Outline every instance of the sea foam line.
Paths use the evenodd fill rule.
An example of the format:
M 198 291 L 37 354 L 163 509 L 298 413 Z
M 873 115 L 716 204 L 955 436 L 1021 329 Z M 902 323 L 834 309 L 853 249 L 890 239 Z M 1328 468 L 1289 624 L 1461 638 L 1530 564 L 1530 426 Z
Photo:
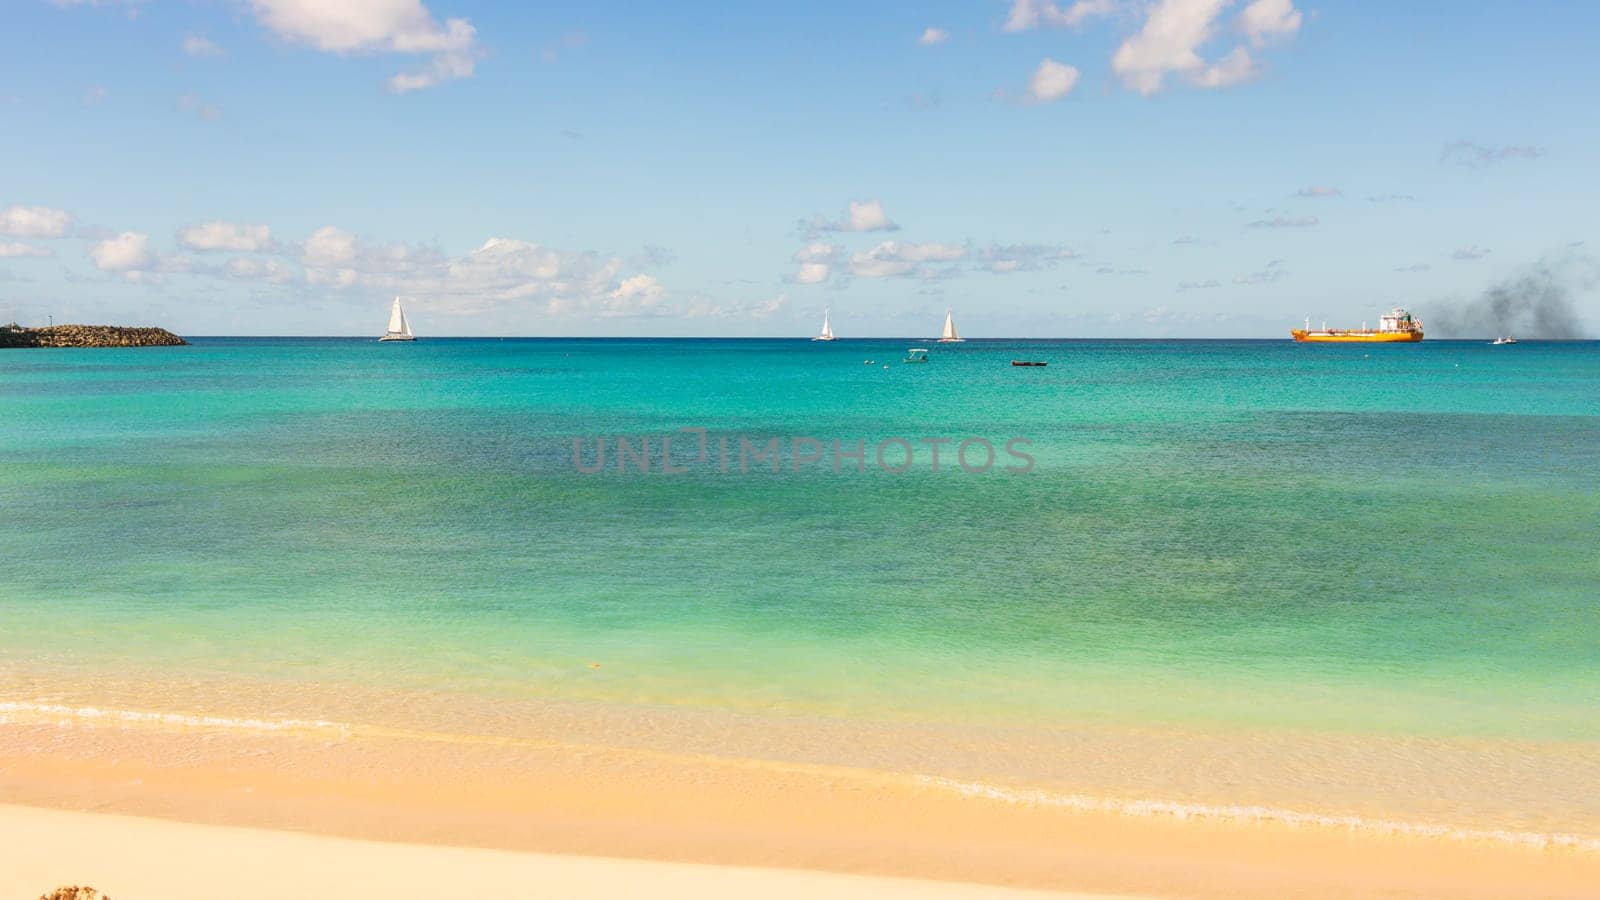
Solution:
M 1086 812 L 1102 812 L 1134 817 L 1212 820 L 1237 823 L 1271 823 L 1296 828 L 1329 828 L 1361 833 L 1467 841 L 1486 841 L 1543 849 L 1559 849 L 1600 852 L 1600 839 L 1571 833 L 1547 833 L 1492 829 L 1461 828 L 1449 825 L 1313 813 L 1264 806 L 1220 805 L 1168 801 L 1116 799 L 1001 786 L 928 775 L 917 775 L 917 782 L 964 796 L 1023 806 L 1049 807 Z
M 1486 841 L 1534 848 L 1600 852 L 1600 839 L 1577 834 L 1465 828 L 1439 824 L 1314 813 L 1265 806 L 1191 803 L 1143 799 L 1118 799 L 1004 786 L 919 773 L 912 778 L 916 783 L 964 796 L 1014 805 L 1106 813 L 1143 818 L 1194 819 L 1238 823 L 1270 823 L 1296 828 L 1327 828 L 1362 833 L 1466 841 Z M 314 719 L 269 719 L 189 714 L 0 700 L 0 725 L 9 723 L 13 714 L 116 723 L 218 728 L 266 732 L 331 731 L 345 737 L 370 731 L 375 736 L 424 740 L 463 739 L 467 736 L 375 728 L 365 729 L 338 722 Z M 552 745 L 556 742 L 484 738 L 489 743 Z M 715 762 L 730 763 L 735 760 L 717 758 Z M 678 758 L 680 754 L 658 754 Z
M 154 724 L 187 727 L 206 727 L 271 732 L 318 730 L 329 730 L 347 734 L 349 728 L 346 724 L 323 720 L 293 719 L 268 719 L 187 714 L 123 709 L 106 709 L 89 706 L 10 701 L 0 701 L 0 724 L 9 721 L 9 714 L 16 714 L 138 724 Z

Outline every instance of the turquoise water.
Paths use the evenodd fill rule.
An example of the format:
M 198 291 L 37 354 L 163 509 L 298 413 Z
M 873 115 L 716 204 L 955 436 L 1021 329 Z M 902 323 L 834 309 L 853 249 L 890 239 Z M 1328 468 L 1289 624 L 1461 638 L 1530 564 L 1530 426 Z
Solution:
M 0 352 L 0 663 L 6 670 L 265 678 L 314 686 L 342 683 L 508 697 L 661 704 L 888 721 L 1142 724 L 1545 739 L 1600 740 L 1600 343 L 1303 346 L 1285 342 L 977 342 L 935 348 L 929 365 L 901 365 L 907 341 L 430 340 L 407 346 L 334 339 L 198 339 L 188 348 Z M 681 427 L 730 438 L 867 442 L 866 472 L 821 463 L 725 472 L 690 458 L 696 439 Z M 668 436 L 686 473 L 576 470 L 571 441 Z M 924 443 L 907 473 L 879 471 L 871 447 L 892 438 L 952 437 L 936 474 Z M 978 475 L 951 465 L 955 442 L 983 437 L 1000 450 L 996 469 Z M 1005 473 L 1004 442 L 1019 436 L 1036 463 L 1028 474 Z M 1048 359 L 1049 368 L 1011 368 L 1013 358 Z

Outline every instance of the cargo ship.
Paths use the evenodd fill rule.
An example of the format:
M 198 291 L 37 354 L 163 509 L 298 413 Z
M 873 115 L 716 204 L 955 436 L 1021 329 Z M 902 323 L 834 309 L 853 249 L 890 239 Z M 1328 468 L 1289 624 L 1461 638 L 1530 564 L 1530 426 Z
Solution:
M 1360 329 L 1328 329 L 1325 324 L 1321 330 L 1311 330 L 1308 318 L 1304 329 L 1291 329 L 1291 335 L 1296 342 L 1421 342 L 1424 336 L 1422 323 L 1403 308 L 1397 307 L 1381 317 L 1379 327 L 1375 330 L 1364 327 Z

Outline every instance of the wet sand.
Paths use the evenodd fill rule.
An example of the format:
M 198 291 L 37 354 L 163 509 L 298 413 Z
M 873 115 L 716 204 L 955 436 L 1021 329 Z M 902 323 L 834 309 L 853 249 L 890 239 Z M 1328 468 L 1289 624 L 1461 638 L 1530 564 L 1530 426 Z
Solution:
M 918 881 L 876 888 L 861 880 L 839 882 L 840 897 L 858 888 L 865 896 L 986 896 L 939 892 L 925 883 L 1128 895 L 1229 896 L 1582 896 L 1600 882 L 1600 853 L 1588 845 L 1536 846 L 1495 838 L 1361 830 L 1272 817 L 1212 819 L 1175 810 L 1092 809 L 1030 800 L 1028 794 L 965 789 L 962 783 L 867 769 L 480 737 L 445 743 L 375 733 L 330 735 L 318 730 L 240 731 L 191 724 L 18 722 L 0 724 L 0 803 L 7 803 L 0 843 L 28 862 L 28 884 L 0 885 L 28 897 L 61 883 L 89 882 L 117 896 L 183 897 L 193 881 L 251 869 L 225 860 L 273 859 L 280 874 L 330 872 L 307 896 L 340 895 L 331 885 L 397 886 L 395 896 L 441 896 L 426 886 L 459 883 L 472 871 L 509 873 L 519 880 L 598 878 L 582 894 L 654 893 L 658 877 L 699 896 L 816 891 L 815 873 Z M 652 869 L 592 857 L 693 865 Z M 356 882 L 372 871 L 392 881 Z M 464 848 L 511 852 L 478 857 Z M 770 878 L 755 892 L 746 879 Z

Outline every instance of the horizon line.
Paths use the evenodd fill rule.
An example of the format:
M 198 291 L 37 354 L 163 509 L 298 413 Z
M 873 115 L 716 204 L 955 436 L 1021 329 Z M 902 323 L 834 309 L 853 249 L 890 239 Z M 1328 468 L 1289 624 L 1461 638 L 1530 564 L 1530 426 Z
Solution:
M 919 341 L 929 343 L 940 343 L 940 338 L 896 335 L 843 337 L 826 342 L 817 342 L 814 338 L 789 335 L 591 335 L 572 334 L 552 335 L 462 335 L 431 335 L 414 339 L 419 343 L 436 340 L 722 340 L 732 341 L 781 340 L 810 343 L 835 343 L 869 341 Z M 961 343 L 994 342 L 1082 341 L 1244 341 L 1297 343 L 1290 337 L 1205 336 L 1163 336 L 1125 337 L 1080 335 L 1046 337 L 1000 336 L 963 338 Z M 277 339 L 366 340 L 377 342 L 380 337 L 367 334 L 180 334 L 184 338 L 211 339 Z M 1492 340 L 1494 335 L 1428 338 L 1420 342 L 1404 342 L 1409 346 L 1415 343 L 1450 343 Z M 1600 341 L 1600 336 L 1570 338 L 1519 338 L 1518 343 L 1538 342 L 1569 343 Z

